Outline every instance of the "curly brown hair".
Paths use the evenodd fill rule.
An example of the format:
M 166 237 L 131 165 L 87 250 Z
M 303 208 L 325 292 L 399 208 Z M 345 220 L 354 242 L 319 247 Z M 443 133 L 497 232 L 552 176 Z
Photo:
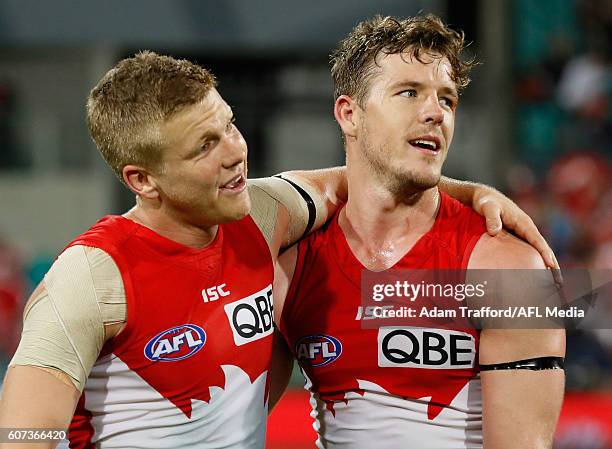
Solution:
M 342 40 L 330 57 L 331 71 L 334 83 L 334 99 L 346 94 L 362 104 L 367 96 L 370 82 L 375 73 L 376 58 L 380 53 L 395 54 L 409 50 L 414 58 L 423 63 L 422 54 L 439 54 L 448 59 L 452 68 L 451 78 L 455 82 L 458 92 L 470 83 L 469 72 L 477 63 L 473 60 L 462 61 L 460 57 L 466 45 L 464 32 L 454 30 L 445 25 L 437 16 L 431 14 L 424 16 L 419 16 L 403 19 L 377 16 L 359 23 L 346 38 Z
M 164 144 L 160 129 L 161 124 L 186 107 L 201 101 L 216 84 L 215 78 L 210 72 L 191 62 L 157 54 L 150 51 L 142 51 L 131 58 L 123 59 L 112 69 L 107 72 L 90 93 L 87 103 L 87 123 L 92 137 L 105 160 L 123 183 L 122 169 L 125 165 L 133 164 L 152 169 L 159 168 Z

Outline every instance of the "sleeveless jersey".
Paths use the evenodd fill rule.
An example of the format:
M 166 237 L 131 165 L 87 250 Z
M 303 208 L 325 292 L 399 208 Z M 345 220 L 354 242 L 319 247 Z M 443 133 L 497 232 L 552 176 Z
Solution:
M 204 249 L 193 249 L 164 238 L 151 230 L 121 216 L 107 216 L 70 244 L 97 247 L 107 252 L 118 266 L 124 285 L 127 303 L 127 322 L 122 332 L 106 344 L 91 371 L 69 429 L 70 448 L 219 448 L 260 449 L 264 447 L 268 388 L 268 371 L 272 347 L 272 297 L 273 267 L 268 245 L 250 216 L 233 223 L 220 225 L 214 241 Z
M 280 329 L 298 361 L 307 381 L 306 386 L 311 392 L 312 416 L 315 420 L 314 427 L 318 434 L 317 448 L 373 449 L 428 448 L 482 448 L 482 412 L 481 391 L 477 365 L 478 331 L 452 328 L 396 327 L 362 328 L 363 311 L 361 307 L 360 282 L 363 266 L 353 254 L 339 225 L 337 214 L 327 225 L 300 243 L 295 271 L 282 312 Z M 484 219 L 468 208 L 441 192 L 440 208 L 433 226 L 392 269 L 466 269 L 472 249 L 486 229 Z M 383 346 L 390 342 L 407 353 L 419 355 L 409 363 L 386 352 Z M 450 361 L 443 366 L 427 364 L 426 344 L 434 347 L 432 360 L 444 352 Z M 453 343 L 460 351 L 453 355 L 449 352 Z

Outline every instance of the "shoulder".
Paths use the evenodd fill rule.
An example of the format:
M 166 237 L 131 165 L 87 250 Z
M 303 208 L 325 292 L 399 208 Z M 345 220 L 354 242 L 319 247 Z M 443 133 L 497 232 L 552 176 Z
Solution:
M 522 308 L 543 307 L 557 303 L 557 291 L 551 274 L 540 255 L 532 246 L 503 230 L 496 236 L 483 235 L 477 244 L 468 265 L 468 269 L 486 269 L 481 272 L 470 272 L 475 276 L 485 275 L 491 285 L 495 285 L 494 292 L 488 299 L 492 307 L 511 306 Z M 554 326 L 550 322 L 534 321 L 528 322 L 521 318 L 508 318 L 501 321 L 492 322 L 489 326 L 486 319 L 481 323 L 483 327 L 480 340 L 479 355 L 481 364 L 500 363 L 529 358 L 549 356 L 563 356 L 565 351 L 565 332 L 563 328 Z
M 126 318 L 126 294 L 122 274 L 117 264 L 109 253 L 101 249 L 82 245 L 75 245 L 66 249 L 57 259 L 45 276 L 41 288 L 59 308 L 63 309 L 66 316 L 78 316 L 77 312 L 86 312 L 96 316 L 100 315 L 100 319 L 104 323 L 124 322 Z M 32 303 L 36 302 L 33 294 Z
M 493 237 L 487 234 L 483 234 L 478 241 L 475 246 L 469 261 L 468 268 L 473 269 L 545 269 L 546 267 L 544 262 L 537 250 L 527 243 L 504 230 L 502 230 L 498 235 Z
M 108 273 L 109 270 L 114 271 L 119 275 L 119 270 L 116 263 L 109 253 L 101 248 L 80 244 L 76 244 L 67 248 L 60 254 L 51 267 L 45 278 L 59 275 L 71 279 L 77 279 L 90 278 L 99 273 Z
M 106 252 L 98 248 L 81 245 L 73 245 L 64 250 L 56 259 L 45 276 L 44 280 L 33 292 L 25 306 L 24 310 L 26 314 L 30 307 L 38 298 L 44 294 L 48 294 L 49 290 L 59 285 L 64 294 L 59 297 L 66 297 L 66 293 L 73 291 L 76 293 L 84 284 L 88 284 L 96 274 L 103 275 L 107 275 L 114 272 L 117 274 L 119 283 L 121 283 L 120 273 L 118 268 L 111 256 Z

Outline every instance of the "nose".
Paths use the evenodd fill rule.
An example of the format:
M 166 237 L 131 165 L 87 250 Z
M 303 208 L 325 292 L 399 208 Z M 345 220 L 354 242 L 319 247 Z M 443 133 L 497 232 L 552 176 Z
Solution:
M 423 106 L 421 114 L 421 119 L 423 123 L 427 124 L 431 124 L 438 125 L 442 123 L 444 119 L 444 111 L 439 102 L 439 100 L 436 95 L 429 95 L 425 100 Z
M 247 155 L 247 146 L 245 141 L 240 132 L 236 131 L 231 136 L 227 136 L 226 145 L 225 157 L 223 161 L 223 167 L 229 169 L 230 169 L 244 162 Z

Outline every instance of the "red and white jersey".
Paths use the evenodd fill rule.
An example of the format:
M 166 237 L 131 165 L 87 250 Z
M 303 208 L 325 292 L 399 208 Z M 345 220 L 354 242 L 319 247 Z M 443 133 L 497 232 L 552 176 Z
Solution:
M 215 240 L 204 249 L 193 249 L 164 238 L 147 228 L 120 216 L 110 216 L 104 218 L 70 244 L 101 248 L 112 257 L 122 276 L 127 302 L 127 322 L 123 331 L 107 343 L 92 369 L 69 430 L 70 448 L 219 448 L 260 449 L 264 447 L 268 389 L 268 369 L 271 357 L 273 325 L 272 320 L 272 295 L 273 269 L 269 248 L 251 217 L 220 226 Z
M 479 331 L 459 329 L 437 329 L 418 327 L 383 327 L 376 329 L 363 329 L 360 288 L 361 274 L 364 267 L 353 254 L 339 225 L 337 214 L 326 226 L 299 244 L 296 268 L 283 309 L 280 328 L 307 378 L 307 386 L 310 390 L 319 448 L 376 449 L 420 448 L 482 448 L 482 412 L 481 389 L 477 363 Z M 466 268 L 472 249 L 486 229 L 482 217 L 441 192 L 441 205 L 434 225 L 392 269 L 407 269 Z M 385 347 L 390 342 L 416 356 L 407 361 Z M 445 363 L 427 363 L 435 358 L 439 361 L 441 353 L 445 354 Z M 428 348 L 435 352 L 432 357 Z

